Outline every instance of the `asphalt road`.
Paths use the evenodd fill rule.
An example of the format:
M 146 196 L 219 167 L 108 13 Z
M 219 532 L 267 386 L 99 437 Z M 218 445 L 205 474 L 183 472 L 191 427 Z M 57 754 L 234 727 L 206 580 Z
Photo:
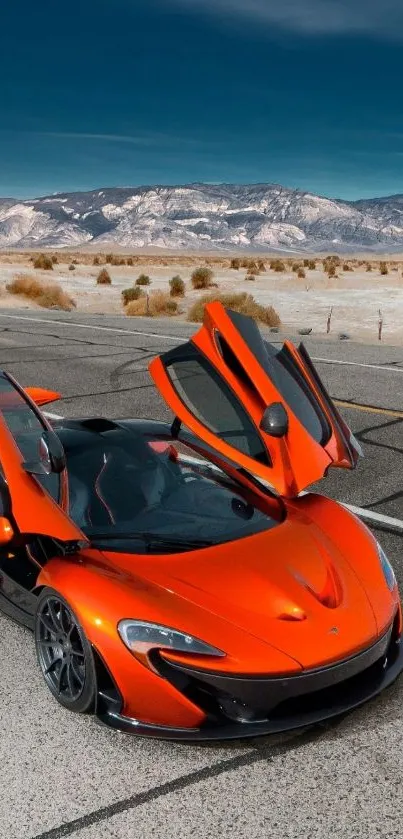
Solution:
M 219 837 L 290 839 L 333 836 L 338 839 L 402 836 L 403 771 L 402 681 L 380 698 L 336 725 L 285 737 L 260 739 L 249 743 L 209 746 L 179 745 L 133 738 L 98 727 L 92 720 L 69 714 L 52 701 L 37 670 L 31 635 L 0 616 L 1 679 L 0 684 L 0 839 L 55 839 L 67 835 L 79 839 L 119 839 Z M 69 416 L 137 416 L 162 418 L 170 416 L 150 383 L 146 368 L 150 358 L 191 334 L 193 328 L 176 322 L 30 312 L 0 314 L 0 367 L 12 373 L 23 384 L 59 389 L 64 399 L 50 410 Z M 365 458 L 355 473 L 334 472 L 321 489 L 335 498 L 403 519 L 402 485 L 403 349 L 307 338 L 306 343 L 328 387 L 333 397 L 365 406 L 342 408 L 348 421 L 364 446 Z M 378 533 L 403 585 L 402 536 Z

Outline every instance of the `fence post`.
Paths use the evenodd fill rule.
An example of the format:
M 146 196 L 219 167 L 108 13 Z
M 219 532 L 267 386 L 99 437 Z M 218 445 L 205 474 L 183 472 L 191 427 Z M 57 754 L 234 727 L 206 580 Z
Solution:
M 150 313 L 149 306 L 149 293 L 147 290 L 146 295 L 146 314 L 148 317 Z
M 379 317 L 378 324 L 378 340 L 381 341 L 382 339 L 383 319 L 383 318 L 381 310 L 378 310 Z
M 330 332 L 331 324 L 331 319 L 332 315 L 333 307 L 331 307 L 327 320 L 327 334 L 331 333 Z

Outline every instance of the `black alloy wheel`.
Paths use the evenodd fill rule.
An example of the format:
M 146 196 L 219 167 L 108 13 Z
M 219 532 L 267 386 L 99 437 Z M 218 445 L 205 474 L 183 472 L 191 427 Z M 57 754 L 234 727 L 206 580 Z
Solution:
M 35 623 L 35 639 L 38 661 L 45 681 L 52 694 L 61 705 L 73 711 L 84 713 L 93 709 L 96 695 L 96 679 L 94 662 L 91 647 L 83 631 L 70 606 L 57 592 L 50 589 L 44 589 L 38 600 Z

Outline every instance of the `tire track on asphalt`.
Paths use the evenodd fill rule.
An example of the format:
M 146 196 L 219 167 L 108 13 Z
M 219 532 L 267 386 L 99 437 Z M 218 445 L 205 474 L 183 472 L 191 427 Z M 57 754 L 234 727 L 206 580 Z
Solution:
M 305 730 L 300 734 L 293 734 L 282 743 L 275 746 L 266 745 L 262 748 L 250 745 L 247 753 L 220 761 L 212 766 L 198 770 L 124 799 L 117 801 L 93 811 L 87 814 L 36 835 L 30 839 L 63 839 L 63 837 L 71 836 L 81 830 L 106 821 L 113 816 L 133 810 L 142 805 L 151 803 L 161 798 L 232 771 L 260 763 L 273 761 L 278 757 L 287 752 L 293 747 L 297 750 L 322 738 L 325 732 L 338 725 L 337 721 L 331 725 L 313 729 Z

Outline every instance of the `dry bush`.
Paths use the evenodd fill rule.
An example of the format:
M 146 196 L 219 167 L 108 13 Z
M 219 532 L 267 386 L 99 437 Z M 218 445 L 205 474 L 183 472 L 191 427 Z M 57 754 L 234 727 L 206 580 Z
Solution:
M 238 270 L 239 270 L 240 266 L 241 263 L 239 258 L 232 258 L 230 264 L 231 269 Z
M 95 255 L 93 259 L 93 265 L 96 266 L 100 265 L 100 260 L 99 256 Z
M 366 268 L 366 272 L 372 272 L 372 265 L 369 263 L 367 263 Z
M 79 261 L 80 260 L 74 259 L 72 260 L 72 264 L 76 265 L 75 266 L 80 264 Z
M 128 257 L 126 261 L 127 266 L 133 267 L 134 263 L 133 259 L 132 257 Z
M 19 295 L 32 300 L 40 306 L 44 308 L 55 308 L 70 311 L 76 306 L 75 302 L 62 290 L 61 286 L 55 283 L 44 283 L 29 275 L 17 274 L 14 278 L 6 287 L 8 292 L 15 295 Z
M 262 273 L 266 272 L 266 265 L 264 261 L 263 260 L 259 260 L 258 263 L 258 270 L 261 274 Z
M 147 303 L 147 298 L 145 295 L 129 303 L 125 309 L 126 314 L 130 316 L 149 316 L 153 317 L 164 316 L 172 316 L 178 313 L 178 303 L 170 297 L 168 293 L 161 291 L 155 291 L 150 294 L 148 298 L 148 306 Z
M 58 264 L 58 256 L 55 254 L 54 253 L 51 257 L 51 258 L 53 265 L 56 264 Z
M 279 259 L 275 259 L 270 261 L 270 269 L 280 273 L 280 272 L 284 272 L 286 269 L 285 263 L 281 260 Z
M 134 287 L 130 287 L 122 290 L 121 294 L 122 294 L 123 305 L 126 306 L 131 302 L 137 300 L 141 297 L 145 296 L 145 294 L 139 286 Z
M 303 263 L 295 262 L 292 265 L 292 271 L 296 273 L 303 267 L 302 264 Z
M 329 277 L 329 278 L 336 277 L 336 266 L 332 263 L 330 264 L 329 264 L 325 270 L 326 270 Z
M 110 264 L 114 266 L 121 266 L 126 264 L 126 262 L 124 258 L 113 255 L 111 259 Z
M 306 277 L 306 273 L 303 267 L 300 267 L 298 270 L 297 275 L 299 279 L 305 279 Z
M 343 262 L 342 270 L 346 272 L 354 271 L 353 270 L 353 269 L 349 263 L 345 262 L 344 264 Z
M 146 286 L 150 285 L 151 281 L 149 276 L 145 274 L 140 274 L 138 278 L 136 279 L 135 284 L 138 286 Z
M 218 301 L 222 303 L 225 307 L 246 315 L 268 326 L 273 327 L 279 326 L 281 322 L 279 316 L 272 306 L 265 307 L 257 303 L 252 295 L 242 291 L 242 293 L 216 294 L 206 295 L 200 298 L 190 309 L 188 315 L 188 320 L 192 322 L 202 322 L 204 315 L 204 308 L 207 303 Z
M 70 264 L 68 270 L 70 271 L 74 271 L 76 267 L 74 264 Z
M 111 285 L 112 281 L 108 271 L 104 268 L 99 272 L 99 273 L 96 279 L 96 284 L 99 285 Z
M 249 269 L 245 277 L 246 282 L 247 281 L 255 281 L 256 279 L 256 275 L 252 272 Z
M 312 259 L 310 259 L 308 260 L 304 260 L 304 266 L 306 261 L 307 263 L 306 267 L 310 270 L 316 270 L 316 261 Z
M 380 274 L 383 276 L 388 275 L 389 272 L 388 267 L 386 262 L 381 261 L 380 264 Z
M 242 268 L 246 268 L 246 270 L 249 266 L 249 259 L 247 258 L 243 258 L 240 263 L 240 267 Z
M 212 270 L 207 267 L 201 267 L 194 270 L 191 276 L 191 282 L 194 289 L 205 289 L 211 287 L 214 275 Z
M 175 275 L 169 282 L 170 290 L 170 297 L 183 297 L 185 294 L 185 283 L 179 275 Z
M 51 257 L 45 254 L 39 254 L 34 260 L 33 264 L 35 269 L 44 270 L 53 270 L 53 262 Z
M 113 259 L 113 254 L 107 254 L 105 258 L 105 260 L 107 264 L 111 264 Z

